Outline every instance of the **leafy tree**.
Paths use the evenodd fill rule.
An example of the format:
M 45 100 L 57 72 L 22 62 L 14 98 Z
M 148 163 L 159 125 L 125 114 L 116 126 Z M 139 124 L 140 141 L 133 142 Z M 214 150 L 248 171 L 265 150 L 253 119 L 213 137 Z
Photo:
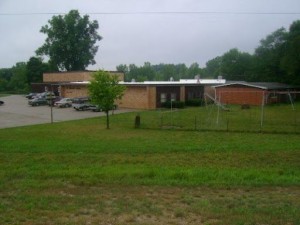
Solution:
M 127 81 L 131 81 L 133 79 L 137 81 L 138 81 L 139 74 L 140 75 L 138 70 L 139 70 L 137 66 L 134 64 L 130 64 L 128 67 L 128 72 L 129 73 L 125 74 L 125 80 Z
M 97 34 L 98 25 L 98 21 L 89 21 L 89 16 L 85 14 L 82 18 L 77 10 L 72 10 L 64 16 L 61 15 L 57 16 L 53 16 L 48 25 L 43 26 L 40 31 L 41 32 L 47 35 L 45 43 L 35 52 L 39 55 L 47 55 L 50 59 L 50 64 L 58 69 L 70 71 L 83 70 L 90 64 L 95 64 L 94 57 L 99 47 L 95 45 L 97 41 L 103 39 Z
M 26 66 L 27 71 L 26 72 L 28 84 L 30 84 L 34 82 L 38 83 L 43 81 L 43 73 L 45 72 L 49 72 L 50 70 L 49 64 L 47 63 L 43 63 L 41 58 L 35 57 L 31 57 L 27 63 Z
M 12 76 L 12 69 L 10 68 L 4 68 L 0 69 L 0 91 L 7 91 L 9 90 L 8 85 L 9 82 Z
M 0 78 L 0 92 L 3 92 L 7 90 L 8 81 L 4 79 Z
M 281 68 L 280 63 L 285 51 L 285 45 L 287 38 L 288 34 L 284 28 L 280 28 L 260 41 L 260 45 L 255 51 L 254 58 L 255 62 L 254 75 L 254 79 L 258 81 L 264 81 L 283 82 L 285 74 Z
M 28 91 L 29 87 L 28 85 L 26 73 L 27 73 L 26 68 L 26 63 L 24 62 L 19 62 L 14 66 L 12 68 L 12 76 L 8 84 L 7 85 L 9 90 L 17 92 L 24 92 Z
M 216 77 L 219 75 L 221 75 L 221 66 L 222 58 L 223 57 L 219 56 L 215 58 L 210 60 L 207 62 L 206 63 L 206 68 L 204 70 L 205 77 L 215 78 Z
M 154 71 L 152 66 L 151 66 L 150 62 L 145 62 L 143 66 L 139 69 L 139 73 L 142 74 L 143 74 L 144 80 L 146 80 L 150 81 L 155 80 L 155 71 Z
M 228 80 L 246 80 L 246 81 L 250 80 L 250 77 L 251 69 L 253 65 L 253 58 L 249 53 L 241 52 L 236 48 L 234 48 L 225 53 L 221 56 L 219 56 L 211 60 L 210 60 L 206 63 L 205 74 L 206 77 L 210 77 L 215 78 L 220 75 L 227 79 Z
M 290 83 L 299 85 L 300 83 L 300 30 L 300 20 L 298 20 L 293 23 L 290 27 L 289 32 L 287 36 L 287 40 L 284 46 L 284 55 L 281 59 L 281 67 L 286 73 L 285 81 L 289 82 Z
M 193 78 L 197 75 L 201 75 L 202 73 L 202 69 L 200 68 L 198 63 L 192 63 L 188 69 L 187 73 L 189 78 Z
M 117 66 L 116 69 L 118 72 L 122 72 L 126 74 L 127 72 L 128 74 L 128 68 L 126 64 L 121 64 Z
M 188 69 L 186 65 L 182 63 L 183 64 L 179 64 L 175 65 L 176 69 L 176 76 L 173 78 L 177 80 L 181 79 L 185 79 L 189 78 L 187 72 Z
M 119 85 L 118 78 L 117 76 L 113 76 L 107 72 L 103 71 L 98 71 L 93 74 L 93 78 L 94 78 L 89 85 L 88 88 L 91 99 L 92 102 L 100 107 L 106 114 L 106 121 L 107 129 L 109 129 L 109 111 L 113 109 L 114 107 L 115 100 L 119 99 L 122 97 L 125 90 L 125 86 L 123 86 Z
M 175 75 L 176 69 L 174 64 L 164 64 L 161 71 L 160 70 L 162 77 L 162 81 L 163 79 L 165 81 L 170 80 L 171 76 L 173 79 L 176 79 Z
M 241 52 L 236 48 L 234 48 L 225 53 L 222 57 L 220 70 L 220 74 L 224 76 L 226 79 L 231 80 L 248 80 L 248 76 L 247 78 L 248 73 L 251 69 L 252 63 L 252 57 L 249 53 L 245 53 Z

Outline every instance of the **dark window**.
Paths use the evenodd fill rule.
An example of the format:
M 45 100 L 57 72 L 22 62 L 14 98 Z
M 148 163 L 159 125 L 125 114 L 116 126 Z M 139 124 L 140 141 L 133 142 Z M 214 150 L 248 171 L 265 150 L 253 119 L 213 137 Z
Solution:
M 167 97 L 166 93 L 161 93 L 160 100 L 161 103 L 165 103 L 167 101 Z

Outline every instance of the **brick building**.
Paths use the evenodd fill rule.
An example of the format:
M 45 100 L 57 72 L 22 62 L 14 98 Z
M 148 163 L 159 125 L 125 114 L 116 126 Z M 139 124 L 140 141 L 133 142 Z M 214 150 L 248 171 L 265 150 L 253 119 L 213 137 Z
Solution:
M 258 105 L 283 102 L 288 102 L 295 99 L 300 92 L 294 87 L 285 84 L 269 82 L 228 82 L 219 86 L 214 86 L 215 90 L 215 99 L 223 104 L 239 104 Z
M 69 97 L 87 96 L 87 92 L 86 88 L 87 82 L 92 79 L 92 75 L 95 71 L 69 71 L 65 72 L 61 72 L 43 73 L 43 83 L 31 83 L 32 92 L 36 92 L 38 93 L 46 91 L 52 91 L 61 96 L 64 97 L 68 96 Z M 107 71 L 112 75 L 116 75 L 120 81 L 124 81 L 124 73 L 120 72 L 112 71 Z M 72 84 L 77 82 L 78 84 Z M 83 83 L 83 85 L 79 84 Z
M 201 99 L 204 97 L 204 93 L 208 92 L 212 92 L 211 85 L 225 83 L 225 80 L 200 80 L 198 83 L 197 80 L 182 80 L 178 81 L 163 81 L 153 82 L 149 81 L 141 82 L 120 82 L 120 85 L 126 86 L 126 89 L 122 98 L 122 99 L 117 102 L 118 106 L 122 108 L 147 109 L 153 109 L 160 108 L 163 103 L 169 101 L 185 101 L 193 99 Z M 90 82 L 87 81 L 77 82 L 60 83 L 60 90 L 61 96 L 73 98 L 76 97 L 88 96 L 87 84 Z
M 169 101 L 185 101 L 193 99 L 202 99 L 205 92 L 212 92 L 211 85 L 224 84 L 226 80 L 220 79 L 195 79 L 175 81 L 156 81 L 134 82 L 124 82 L 124 73 L 116 72 L 109 72 L 110 74 L 119 76 L 120 84 L 126 86 L 126 90 L 123 97 L 118 102 L 119 107 L 141 109 L 155 109 L 161 107 L 162 103 Z M 62 97 L 68 97 L 72 98 L 79 97 L 84 97 L 88 96 L 88 91 L 87 86 L 92 78 L 93 71 L 82 71 L 78 72 L 70 72 L 48 73 L 43 74 L 43 83 L 37 84 L 32 84 L 32 88 L 34 92 L 43 92 L 45 89 L 53 91 Z
M 205 86 L 203 84 L 197 83 L 191 80 L 189 83 L 180 81 L 176 82 L 172 81 L 166 82 L 124 82 L 120 84 L 126 86 L 126 90 L 123 97 L 119 102 L 119 106 L 126 108 L 149 109 L 153 109 L 160 108 L 164 102 L 171 101 L 185 101 L 193 99 L 202 99 L 204 95 Z

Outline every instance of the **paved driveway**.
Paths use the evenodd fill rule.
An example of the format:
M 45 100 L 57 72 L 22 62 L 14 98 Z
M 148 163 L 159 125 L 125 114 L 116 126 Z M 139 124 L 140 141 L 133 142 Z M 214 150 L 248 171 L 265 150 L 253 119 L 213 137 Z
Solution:
M 2 97 L 0 98 L 6 103 L 0 106 L 0 128 L 14 127 L 21 126 L 36 124 L 51 123 L 51 107 L 47 106 L 39 106 L 33 107 L 28 104 L 28 100 L 24 96 L 20 95 L 10 95 L 12 96 Z M 87 118 L 94 117 L 103 116 L 106 115 L 102 112 L 81 111 L 77 111 L 72 108 L 59 108 L 53 107 L 53 122 L 82 119 Z M 133 111 L 134 110 L 123 109 L 119 109 L 114 112 L 115 114 L 124 112 Z

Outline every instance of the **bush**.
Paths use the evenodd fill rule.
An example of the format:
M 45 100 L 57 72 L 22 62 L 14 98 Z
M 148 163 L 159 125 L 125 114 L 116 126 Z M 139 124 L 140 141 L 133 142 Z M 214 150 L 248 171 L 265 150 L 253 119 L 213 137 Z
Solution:
M 172 108 L 183 108 L 185 107 L 185 103 L 181 101 L 173 101 L 172 104 Z M 162 107 L 167 108 L 171 108 L 171 103 L 172 102 L 168 101 L 162 104 Z
M 202 105 L 202 101 L 199 99 L 189 99 L 191 100 L 187 100 L 185 103 L 186 106 L 201 106 Z

